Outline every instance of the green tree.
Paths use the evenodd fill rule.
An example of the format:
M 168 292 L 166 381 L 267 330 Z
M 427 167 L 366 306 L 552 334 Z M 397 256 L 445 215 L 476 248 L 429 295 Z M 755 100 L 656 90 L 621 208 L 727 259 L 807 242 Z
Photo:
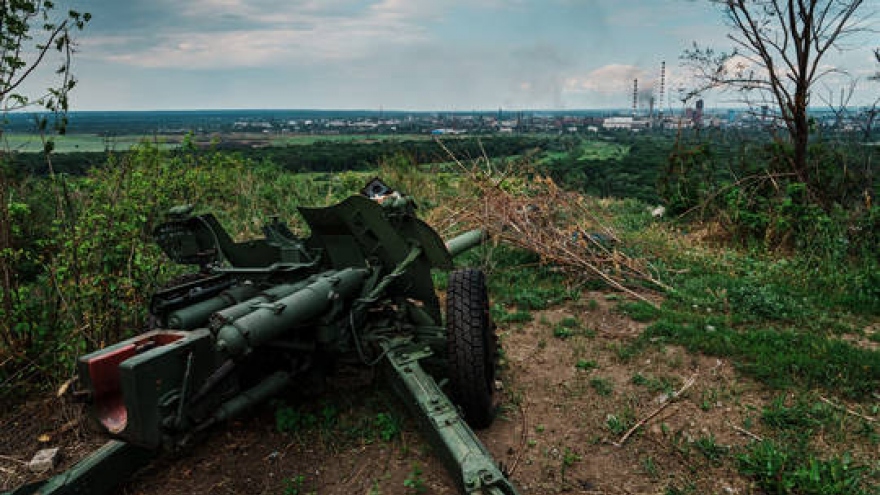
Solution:
M 69 103 L 68 94 L 76 86 L 76 80 L 71 71 L 74 44 L 72 33 L 82 30 L 90 19 L 90 14 L 71 10 L 61 14 L 50 0 L 0 0 L 0 110 L 4 113 L 31 107 L 41 108 L 46 111 L 38 121 L 41 130 L 47 130 L 51 115 L 55 130 L 63 132 Z M 16 212 L 27 206 L 16 201 L 15 193 L 19 177 L 12 165 L 13 156 L 6 149 L 0 149 L 0 338 L 3 345 L 14 350 L 24 327 L 16 318 L 17 306 L 25 296 L 20 291 L 19 275 L 16 269 L 24 254 L 16 242 L 13 221 Z M 56 62 L 53 83 L 32 95 L 27 83 L 40 68 Z M 51 141 L 46 141 L 46 151 L 51 151 Z M 0 139 L 4 129 L 0 124 Z

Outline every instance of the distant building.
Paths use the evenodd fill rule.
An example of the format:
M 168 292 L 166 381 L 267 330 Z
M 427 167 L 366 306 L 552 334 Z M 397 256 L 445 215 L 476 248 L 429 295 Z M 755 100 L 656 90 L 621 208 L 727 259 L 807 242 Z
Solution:
M 603 120 L 602 127 L 605 129 L 612 129 L 637 131 L 646 129 L 650 127 L 650 121 L 647 119 L 641 119 L 630 117 L 610 117 Z

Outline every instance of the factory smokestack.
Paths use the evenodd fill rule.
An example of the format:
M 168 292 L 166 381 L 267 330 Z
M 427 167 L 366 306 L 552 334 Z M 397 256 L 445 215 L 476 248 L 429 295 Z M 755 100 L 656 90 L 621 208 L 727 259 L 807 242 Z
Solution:
M 632 112 L 632 118 L 636 118 L 637 114 L 638 92 L 638 79 L 634 79 L 633 84 L 633 89 Z
M 661 66 L 661 74 L 659 96 L 659 107 L 658 112 L 660 120 L 662 120 L 664 115 L 665 105 L 665 61 L 662 61 Z

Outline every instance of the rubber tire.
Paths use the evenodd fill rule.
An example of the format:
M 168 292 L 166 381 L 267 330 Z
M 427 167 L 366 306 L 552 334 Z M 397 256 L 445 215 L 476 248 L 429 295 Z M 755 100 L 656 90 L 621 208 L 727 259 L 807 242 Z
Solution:
M 449 376 L 453 401 L 461 407 L 464 418 L 472 427 L 478 429 L 488 427 L 494 418 L 496 406 L 494 398 L 497 349 L 494 327 L 491 321 L 484 273 L 474 269 L 461 269 L 450 273 L 446 302 L 447 316 L 447 339 L 449 366 Z

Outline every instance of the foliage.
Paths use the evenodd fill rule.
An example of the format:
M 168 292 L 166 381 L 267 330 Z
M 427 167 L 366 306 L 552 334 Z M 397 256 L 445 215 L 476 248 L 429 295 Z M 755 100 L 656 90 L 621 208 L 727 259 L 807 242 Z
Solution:
M 670 139 L 662 135 L 635 137 L 624 135 L 614 135 L 611 142 L 583 140 L 572 144 L 572 149 L 566 152 L 551 155 L 539 164 L 539 169 L 547 171 L 552 178 L 565 187 L 598 197 L 635 198 L 645 202 L 656 202 L 658 197 L 655 185 L 659 172 L 669 153 Z
M 401 431 L 400 420 L 390 413 L 380 412 L 375 416 L 375 425 L 378 437 L 383 441 L 388 442 L 398 437 Z
M 419 464 L 415 463 L 412 466 L 410 472 L 402 484 L 408 489 L 408 493 L 427 493 L 428 488 L 423 477 L 423 470 Z
M 595 377 L 590 380 L 590 386 L 601 396 L 608 396 L 612 395 L 614 389 L 613 382 L 605 378 Z
M 35 103 L 59 117 L 53 121 L 55 130 L 64 131 L 68 106 L 68 94 L 77 83 L 71 72 L 72 32 L 82 30 L 90 19 L 90 15 L 71 10 L 59 20 L 54 13 L 55 5 L 47 0 L 16 0 L 4 3 L 0 13 L 0 109 L 4 112 L 22 109 Z M 33 225 L 27 225 L 23 214 L 44 209 L 42 205 L 27 202 L 21 180 L 7 151 L 0 151 L 0 346 L 4 347 L 18 359 L 22 359 L 22 350 L 30 348 L 44 337 L 47 329 L 43 322 L 51 318 L 51 311 L 40 307 L 39 298 L 48 296 L 51 287 L 27 286 L 23 278 L 43 261 L 45 246 L 41 239 L 31 238 Z M 59 54 L 61 60 L 44 95 L 33 97 L 24 91 L 24 83 L 33 79 L 34 71 L 50 62 L 51 58 L 45 58 L 53 52 Z M 44 115 L 38 118 L 38 128 L 44 133 L 50 120 Z M 44 197 L 45 203 L 58 205 L 57 198 Z M 44 145 L 47 153 L 51 151 L 51 140 L 46 140 Z M 40 313 L 39 319 L 30 319 L 27 314 Z M 24 264 L 25 270 L 18 270 Z
M 855 465 L 847 454 L 823 460 L 810 453 L 778 444 L 770 439 L 750 445 L 746 453 L 738 455 L 738 461 L 742 472 L 754 478 L 760 488 L 770 495 L 786 495 L 794 493 L 808 495 L 868 495 L 870 488 L 863 483 L 866 472 L 866 467 Z
M 62 130 L 67 121 L 64 113 L 68 110 L 68 93 L 76 86 L 76 80 L 71 73 L 73 43 L 72 32 L 82 30 L 91 18 L 91 14 L 70 10 L 64 15 L 55 14 L 56 6 L 50 0 L 13 0 L 4 3 L 0 13 L 0 106 L 4 112 L 25 108 L 34 103 L 44 107 L 51 112 L 61 112 L 61 118 L 56 125 Z M 46 56 L 54 51 L 62 60 L 55 70 L 55 75 L 61 81 L 47 89 L 47 93 L 35 98 L 22 91 L 24 82 L 29 79 L 37 68 L 49 62 Z M 45 128 L 46 120 L 39 127 Z
M 302 495 L 306 493 L 315 493 L 313 492 L 305 492 L 305 476 L 300 474 L 295 476 L 292 478 L 287 478 L 283 479 L 283 495 Z
M 670 284 L 677 288 L 665 300 L 658 319 L 645 332 L 643 339 L 681 343 L 693 351 L 732 358 L 739 369 L 775 387 L 786 389 L 794 386 L 807 388 L 816 387 L 856 399 L 870 397 L 880 379 L 880 361 L 876 351 L 852 345 L 840 338 L 840 333 L 854 333 L 846 310 L 875 316 L 880 309 L 880 299 L 865 299 L 865 288 L 853 283 L 855 278 L 874 276 L 842 265 L 828 265 L 821 268 L 805 261 L 763 257 L 731 252 L 707 259 L 686 257 L 667 268 L 677 272 L 670 277 Z
M 230 153 L 171 153 L 145 142 L 123 156 L 110 155 L 106 166 L 92 169 L 87 176 L 79 179 L 62 176 L 24 180 L 15 191 L 17 200 L 11 203 L 10 248 L 5 251 L 7 259 L 26 269 L 16 270 L 18 288 L 10 294 L 4 317 L 9 323 L 3 344 L 13 357 L 2 373 L 24 372 L 36 383 L 63 379 L 79 354 L 109 344 L 143 329 L 150 295 L 162 284 L 178 273 L 179 268 L 167 262 L 152 240 L 151 232 L 171 205 L 190 204 L 216 211 L 221 222 L 233 224 L 232 232 L 256 233 L 266 213 L 293 211 L 292 204 L 300 201 L 320 204 L 335 197 L 333 182 L 327 183 L 322 193 L 317 184 L 281 176 L 272 166 L 252 164 Z M 62 214 L 50 207 L 55 190 L 60 192 Z
M 743 135 L 738 142 L 730 142 L 715 135 L 710 142 L 683 135 L 677 147 L 696 147 L 702 150 L 700 160 L 684 160 L 674 151 L 660 179 L 660 193 L 670 212 L 677 214 L 690 214 L 690 219 L 708 221 L 721 228 L 726 236 L 745 246 L 786 253 L 795 253 L 817 265 L 830 263 L 847 264 L 872 260 L 870 253 L 880 250 L 879 224 L 880 208 L 873 200 L 880 192 L 880 183 L 871 166 L 880 156 L 880 150 L 851 142 L 840 143 L 817 139 L 810 148 L 810 168 L 813 172 L 807 183 L 800 181 L 795 174 L 786 171 L 785 160 L 779 158 L 791 152 L 787 146 Z

